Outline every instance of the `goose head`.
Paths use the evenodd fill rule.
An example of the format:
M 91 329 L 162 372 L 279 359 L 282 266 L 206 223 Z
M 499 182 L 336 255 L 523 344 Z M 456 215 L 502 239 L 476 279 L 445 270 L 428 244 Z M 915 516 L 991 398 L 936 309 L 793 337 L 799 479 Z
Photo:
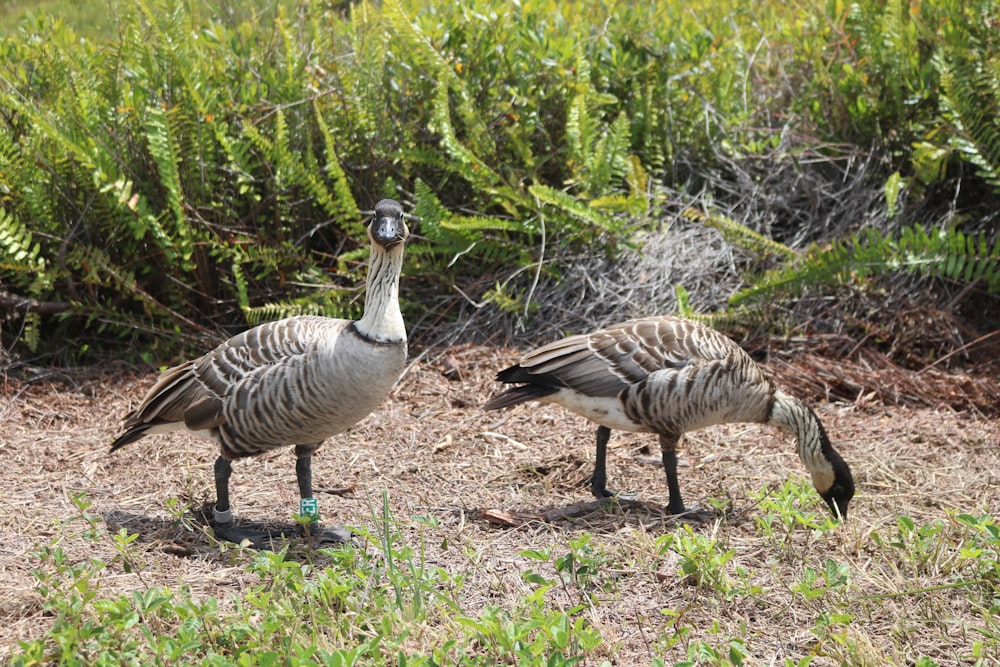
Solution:
M 813 481 L 818 493 L 826 503 L 834 517 L 846 520 L 848 505 L 855 493 L 855 487 L 853 477 L 848 466 L 835 450 L 824 451 L 829 465 L 829 470 L 822 473 L 813 472 Z
M 813 410 L 797 399 L 779 390 L 774 392 L 770 415 L 767 420 L 789 430 L 796 436 L 799 457 L 810 473 L 814 487 L 825 502 L 835 518 L 846 519 L 848 506 L 855 493 L 854 481 L 849 467 L 831 443 L 822 424 Z
M 405 241 L 408 236 L 409 231 L 404 221 L 405 214 L 401 205 L 396 201 L 389 199 L 383 199 L 376 204 L 368 229 L 372 241 L 387 250 Z

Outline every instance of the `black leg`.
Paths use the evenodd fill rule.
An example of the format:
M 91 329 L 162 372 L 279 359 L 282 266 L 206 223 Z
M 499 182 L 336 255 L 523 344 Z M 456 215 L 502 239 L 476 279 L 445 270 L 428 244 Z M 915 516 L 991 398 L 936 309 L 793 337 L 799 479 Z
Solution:
M 312 498 L 311 456 L 313 449 L 304 450 L 300 450 L 300 446 L 296 446 L 296 453 L 297 457 L 296 466 L 296 475 L 301 498 Z
M 662 460 L 667 479 L 669 493 L 668 510 L 671 514 L 680 514 L 685 512 L 685 507 L 681 496 L 677 474 L 677 461 L 676 448 L 679 438 L 670 438 L 661 435 L 660 439 L 662 452 Z
M 351 543 L 353 538 L 351 531 L 343 527 L 320 527 L 317 504 L 312 495 L 311 457 L 321 443 L 306 445 L 296 445 L 295 452 L 297 457 L 296 468 L 296 473 L 301 497 L 303 501 L 300 505 L 300 515 L 311 515 L 312 522 L 301 527 L 306 539 L 311 541 L 315 546 L 327 546 L 340 543 Z
M 308 515 L 314 523 L 318 520 L 319 516 L 317 503 L 312 494 L 311 456 L 319 445 L 296 445 L 295 452 L 297 457 L 296 468 L 296 474 L 301 500 L 299 510 L 299 515 Z
M 213 529 L 217 539 L 230 541 L 239 544 L 247 543 L 259 549 L 278 549 L 287 544 L 287 536 L 281 529 L 268 527 L 262 524 L 250 524 L 243 522 L 238 526 L 233 520 L 229 498 L 229 481 L 232 471 L 231 462 L 221 456 L 216 460 L 214 469 L 217 495 L 217 502 L 213 512 Z M 297 460 L 296 471 L 300 493 L 303 498 L 312 498 L 311 457 L 318 445 L 302 445 L 296 447 Z M 315 526 L 306 530 L 313 543 L 321 546 L 352 541 L 352 536 L 349 530 L 342 528 L 321 529 Z
M 229 482 L 232 472 L 231 462 L 223 456 L 219 456 L 216 461 L 214 467 L 214 474 L 217 497 L 217 501 L 213 513 L 213 518 L 219 523 L 232 523 L 232 518 L 229 495 Z
M 604 426 L 598 426 L 596 434 L 596 455 L 594 471 L 590 481 L 593 495 L 599 499 L 613 496 L 615 494 L 606 488 L 607 476 L 606 468 L 607 448 L 611 433 L 610 429 Z

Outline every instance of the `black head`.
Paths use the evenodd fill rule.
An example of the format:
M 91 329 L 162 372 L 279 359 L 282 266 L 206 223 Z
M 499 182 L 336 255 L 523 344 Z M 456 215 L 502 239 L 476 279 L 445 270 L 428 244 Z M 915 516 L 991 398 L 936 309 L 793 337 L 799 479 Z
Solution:
M 819 493 L 836 519 L 846 519 L 848 506 L 855 493 L 855 487 L 852 474 L 847 464 L 834 450 L 827 454 L 834 473 L 834 481 L 828 490 Z
M 389 199 L 383 199 L 376 204 L 369 227 L 369 231 L 373 241 L 384 248 L 388 249 L 402 242 L 407 238 L 409 231 L 404 221 L 405 215 L 401 205 L 396 201 Z

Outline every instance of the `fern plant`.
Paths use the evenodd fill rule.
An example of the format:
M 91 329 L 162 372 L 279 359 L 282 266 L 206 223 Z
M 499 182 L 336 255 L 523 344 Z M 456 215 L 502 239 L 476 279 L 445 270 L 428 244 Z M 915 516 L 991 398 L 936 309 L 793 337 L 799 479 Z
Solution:
M 816 245 L 801 254 L 791 258 L 782 265 L 754 279 L 751 286 L 730 297 L 730 304 L 736 306 L 774 298 L 779 295 L 799 294 L 805 289 L 840 284 L 856 284 L 874 276 L 884 275 L 903 270 L 968 284 L 979 283 L 989 294 L 1000 292 L 1000 239 L 994 241 L 992 247 L 986 234 L 966 234 L 957 229 L 928 230 L 918 224 L 901 229 L 898 239 L 887 236 L 872 228 L 822 246 Z
M 21 277 L 14 282 L 22 283 L 25 278 L 32 280 L 44 279 L 46 275 L 46 261 L 41 255 L 41 245 L 34 240 L 31 231 L 17 220 L 8 212 L 0 207 L 0 276 L 7 275 L 9 281 L 15 273 Z M 32 291 L 33 295 L 39 293 L 44 285 L 36 284 Z
M 0 90 L 0 101 L 11 114 L 0 139 L 0 159 L 12 198 L 5 207 L 4 242 L 10 248 L 30 242 L 32 266 L 16 251 L 22 270 L 2 276 L 9 289 L 18 293 L 71 301 L 96 338 L 133 338 L 136 331 L 154 332 L 183 346 L 190 337 L 217 336 L 247 323 L 242 308 L 270 301 L 288 301 L 287 285 L 322 285 L 316 250 L 360 237 L 359 214 L 320 109 L 298 101 L 309 97 L 309 80 L 302 75 L 312 51 L 329 34 L 316 19 L 292 30 L 279 11 L 269 41 L 236 39 L 237 28 L 218 23 L 202 29 L 187 4 L 165 0 L 145 0 L 123 9 L 118 18 L 118 42 L 103 48 L 77 39 L 58 23 L 47 25 L 49 39 L 4 42 L 4 52 L 32 65 L 32 77 L 21 77 L 17 68 L 3 70 L 6 79 L 20 84 Z M 36 220 L 28 236 L 12 220 Z M 34 274 L 46 277 L 44 289 L 31 287 Z M 300 45 L 298 41 L 310 29 L 315 40 Z M 35 158 L 23 161 L 21 148 L 28 148 Z M 262 86 L 267 86 L 269 101 L 261 99 Z M 73 326 L 73 319 L 52 326 Z M 288 111 L 274 105 L 288 102 Z
M 1000 39 L 995 25 L 992 30 L 984 30 L 964 41 L 962 48 L 949 48 L 942 60 L 941 82 L 944 93 L 942 100 L 944 109 L 953 124 L 955 132 L 949 138 L 949 145 L 966 160 L 975 166 L 984 179 L 1000 193 L 1000 105 Z M 1000 11 L 991 20 L 1000 22 Z
M 728 217 L 713 211 L 707 211 L 692 207 L 688 207 L 680 214 L 686 219 L 702 223 L 719 231 L 728 242 L 749 252 L 759 259 L 767 259 L 773 256 L 788 258 L 794 258 L 798 256 L 797 251 L 749 228 Z
M 31 297 L 43 295 L 47 288 L 48 277 L 45 260 L 41 255 L 40 245 L 32 237 L 30 230 L 13 218 L 11 214 L 0 207 L 0 296 L 4 290 L 5 283 L 27 284 L 26 295 Z M 18 332 L 26 347 L 32 352 L 37 351 L 40 340 L 41 318 L 37 312 L 26 311 L 21 318 Z
M 914 171 L 933 181 L 946 178 L 958 158 L 976 165 L 986 180 L 997 173 L 995 42 L 996 0 L 929 3 L 873 2 L 751 6 L 734 0 L 611 4 L 596 1 L 433 3 L 420 0 L 357 3 L 348 14 L 324 2 L 245 3 L 226 13 L 180 0 L 139 0 L 118 5 L 109 41 L 84 38 L 54 19 L 38 18 L 0 39 L 0 237 L 3 290 L 40 299 L 73 303 L 73 317 L 43 322 L 55 348 L 70 334 L 95 349 L 143 339 L 168 358 L 193 339 L 217 338 L 265 318 L 301 312 L 356 313 L 367 246 L 359 212 L 386 195 L 401 200 L 422 218 L 404 270 L 422 289 L 474 287 L 519 310 L 532 294 L 509 276 L 559 275 L 561 259 L 593 247 L 611 255 L 655 216 L 663 186 L 696 191 L 711 182 L 719 163 L 779 145 L 788 134 L 858 144 L 894 160 L 912 148 L 913 164 L 888 164 L 909 186 Z M 710 213 L 701 218 L 695 217 L 790 271 L 805 260 Z M 992 279 L 977 263 L 970 275 Z

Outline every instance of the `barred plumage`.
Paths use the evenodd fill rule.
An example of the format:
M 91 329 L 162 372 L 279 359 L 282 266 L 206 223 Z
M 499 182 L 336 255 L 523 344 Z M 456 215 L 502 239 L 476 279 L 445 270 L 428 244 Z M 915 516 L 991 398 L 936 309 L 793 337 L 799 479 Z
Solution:
M 215 465 L 217 496 L 215 519 L 222 525 L 232 521 L 227 488 L 233 459 L 261 454 L 276 448 L 294 445 L 298 461 L 296 468 L 301 497 L 311 498 L 311 454 L 328 438 L 341 433 L 370 414 L 387 395 L 404 370 L 407 353 L 406 332 L 397 297 L 404 245 L 408 234 L 401 205 L 385 199 L 377 204 L 369 228 L 371 252 L 364 314 L 358 322 L 313 316 L 299 316 L 264 324 L 238 334 L 205 355 L 165 371 L 136 410 L 126 418 L 124 431 L 112 444 L 111 451 L 150 434 L 185 429 L 217 441 L 222 452 Z
M 779 390 L 740 346 L 719 332 L 698 323 L 673 316 L 659 316 L 628 321 L 588 334 L 567 337 L 525 354 L 517 364 L 497 373 L 498 382 L 518 384 L 484 404 L 484 410 L 500 409 L 531 400 L 559 404 L 597 423 L 597 457 L 591 483 L 595 497 L 614 495 L 606 489 L 606 447 L 612 429 L 658 434 L 670 493 L 668 508 L 673 513 L 685 512 L 676 472 L 676 446 L 683 433 L 716 424 L 748 422 L 777 424 L 797 437 L 798 455 L 811 474 L 813 483 L 835 516 L 845 516 L 855 488 L 849 468 L 830 443 L 819 419 L 807 405 Z

